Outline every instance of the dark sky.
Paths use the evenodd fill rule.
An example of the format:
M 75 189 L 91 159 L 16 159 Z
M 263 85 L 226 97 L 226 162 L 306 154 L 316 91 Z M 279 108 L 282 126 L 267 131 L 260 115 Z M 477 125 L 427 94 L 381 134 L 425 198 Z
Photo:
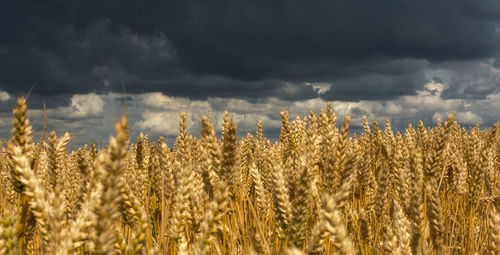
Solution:
M 11 109 L 16 96 L 24 94 L 33 86 L 30 104 L 34 120 L 39 119 L 43 100 L 47 103 L 53 126 L 59 133 L 67 130 L 82 137 L 78 142 L 92 139 L 102 141 L 112 126 L 92 131 L 96 124 L 107 125 L 111 116 L 115 120 L 122 107 L 119 94 L 126 88 L 131 106 L 132 128 L 157 135 L 165 134 L 174 135 L 176 124 L 163 124 L 177 121 L 178 111 L 185 110 L 193 113 L 193 133 L 200 113 L 205 113 L 219 119 L 221 110 L 228 109 L 241 123 L 241 131 L 253 131 L 256 119 L 262 119 L 274 135 L 280 110 L 290 109 L 298 114 L 324 107 L 326 101 L 333 101 L 340 114 L 352 113 L 355 120 L 364 114 L 373 119 L 389 119 L 401 127 L 423 118 L 431 126 L 432 120 L 453 111 L 463 123 L 479 122 L 489 125 L 499 119 L 498 101 L 500 90 L 500 57 L 497 61 L 500 44 L 500 0 L 348 0 L 282 1 L 278 0 L 226 1 L 108 1 L 4 1 L 0 7 L 0 119 L 2 139 L 8 139 Z

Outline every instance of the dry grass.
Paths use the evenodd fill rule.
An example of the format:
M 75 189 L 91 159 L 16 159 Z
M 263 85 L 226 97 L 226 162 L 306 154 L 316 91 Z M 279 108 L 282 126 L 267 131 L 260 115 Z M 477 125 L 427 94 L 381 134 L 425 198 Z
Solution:
M 320 112 L 290 121 L 288 112 L 281 112 L 282 128 L 279 142 L 272 143 L 262 135 L 262 123 L 257 123 L 257 134 L 237 138 L 237 127 L 226 112 L 223 117 L 222 137 L 218 138 L 210 121 L 203 116 L 201 134 L 199 139 L 187 133 L 186 113 L 181 113 L 179 135 L 173 148 L 169 148 L 163 138 L 151 143 L 148 136 L 141 134 L 134 143 L 130 143 L 126 116 L 116 123 L 116 138 L 111 136 L 108 147 L 97 149 L 93 144 L 68 153 L 66 147 L 71 138 L 69 134 L 59 137 L 52 131 L 45 143 L 33 144 L 30 125 L 26 117 L 27 106 L 25 98 L 20 97 L 14 110 L 12 137 L 6 147 L 0 147 L 0 211 L 0 254 L 500 254 L 500 240 L 499 190 L 500 184 L 500 146 L 497 123 L 489 129 L 481 130 L 478 125 L 468 131 L 456 123 L 451 114 L 445 122 L 428 129 L 421 121 L 416 130 L 410 125 L 404 133 L 394 134 L 388 120 L 383 131 L 376 122 L 371 125 L 363 118 L 364 132 L 357 136 L 348 137 L 350 117 L 346 115 L 340 128 L 330 104 Z

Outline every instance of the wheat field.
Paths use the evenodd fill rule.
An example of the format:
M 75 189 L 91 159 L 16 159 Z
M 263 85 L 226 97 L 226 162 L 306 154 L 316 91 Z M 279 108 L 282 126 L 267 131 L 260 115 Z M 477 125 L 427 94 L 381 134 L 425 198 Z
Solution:
M 364 132 L 349 137 L 350 115 L 338 122 L 330 103 L 319 112 L 290 121 L 288 112 L 281 112 L 282 125 L 279 142 L 272 142 L 263 136 L 262 123 L 257 123 L 257 134 L 237 138 L 237 127 L 226 111 L 223 116 L 221 137 L 217 137 L 212 122 L 203 116 L 199 138 L 187 133 L 186 113 L 180 113 L 179 134 L 171 149 L 163 138 L 153 141 L 143 134 L 136 138 L 129 137 L 127 119 L 124 115 L 116 124 L 116 134 L 103 149 L 91 144 L 70 152 L 66 148 L 72 137 L 67 133 L 61 136 L 51 131 L 38 142 L 33 140 L 30 123 L 26 116 L 27 104 L 25 97 L 20 97 L 13 111 L 12 138 L 0 148 L 1 213 L 0 232 L 0 254 L 500 254 L 500 212 L 497 208 L 500 203 L 500 146 L 498 123 L 482 131 L 478 125 L 469 129 L 460 126 L 450 114 L 443 124 L 439 120 L 430 128 L 420 122 L 416 128 L 410 125 L 403 133 L 393 132 L 389 120 L 383 128 L 363 117 Z

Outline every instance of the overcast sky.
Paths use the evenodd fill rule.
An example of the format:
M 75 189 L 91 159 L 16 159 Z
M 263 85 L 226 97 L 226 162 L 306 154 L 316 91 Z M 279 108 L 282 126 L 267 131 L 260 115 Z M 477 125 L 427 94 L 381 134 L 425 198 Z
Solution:
M 484 128 L 500 119 L 500 0 L 330 0 L 300 1 L 296 0 L 138 1 L 62 1 L 4 1 L 0 6 L 0 139 L 4 141 L 10 138 L 11 113 L 16 97 L 25 94 L 33 87 L 29 102 L 31 122 L 38 135 L 42 126 L 42 102 L 46 102 L 48 109 L 48 128 L 62 135 L 66 130 L 75 136 L 72 144 L 79 145 L 93 141 L 103 144 L 113 132 L 114 122 L 123 111 L 123 86 L 127 92 L 128 112 L 133 140 L 140 131 L 156 136 L 163 135 L 172 140 L 178 131 L 179 111 L 187 111 L 191 134 L 198 135 L 200 114 L 205 114 L 219 127 L 222 113 L 226 108 L 239 124 L 240 135 L 255 131 L 257 120 L 262 119 L 266 136 L 278 138 L 280 125 L 279 112 L 289 108 L 292 118 L 325 107 L 327 101 L 332 101 L 339 119 L 348 112 L 353 116 L 353 129 L 359 128 L 362 115 L 380 122 L 388 118 L 399 131 L 421 119 L 428 125 L 432 125 L 434 119 L 453 111 L 461 123 L 467 125 L 479 121 Z

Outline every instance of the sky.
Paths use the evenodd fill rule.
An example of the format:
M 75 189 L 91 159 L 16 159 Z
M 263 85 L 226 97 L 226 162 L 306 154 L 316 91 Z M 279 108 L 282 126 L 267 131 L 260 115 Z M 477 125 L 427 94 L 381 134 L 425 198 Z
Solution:
M 227 110 L 239 126 L 239 136 L 255 132 L 257 120 L 263 120 L 264 135 L 274 139 L 280 136 L 280 111 L 289 110 L 291 118 L 308 115 L 309 110 L 318 111 L 330 101 L 340 121 L 346 113 L 352 115 L 352 130 L 360 130 L 363 115 L 382 124 L 388 118 L 394 129 L 403 131 L 411 122 L 414 126 L 421 119 L 427 126 L 451 112 L 462 125 L 470 125 L 478 121 L 484 129 L 500 119 L 500 0 L 314 0 L 257 0 L 115 1 L 28 1 L 5 1 L 0 4 L 0 142 L 10 139 L 12 112 L 16 98 L 31 91 L 29 98 L 29 117 L 36 136 L 40 135 L 43 124 L 43 102 L 47 106 L 48 130 L 55 130 L 60 137 L 66 131 L 74 136 L 72 143 L 76 147 L 91 142 L 105 144 L 114 132 L 114 122 L 123 114 L 125 101 L 133 140 L 140 132 L 149 133 L 152 139 L 162 135 L 172 142 L 178 132 L 179 112 L 188 111 L 189 133 L 199 135 L 201 114 L 207 115 L 220 130 L 223 110 Z

